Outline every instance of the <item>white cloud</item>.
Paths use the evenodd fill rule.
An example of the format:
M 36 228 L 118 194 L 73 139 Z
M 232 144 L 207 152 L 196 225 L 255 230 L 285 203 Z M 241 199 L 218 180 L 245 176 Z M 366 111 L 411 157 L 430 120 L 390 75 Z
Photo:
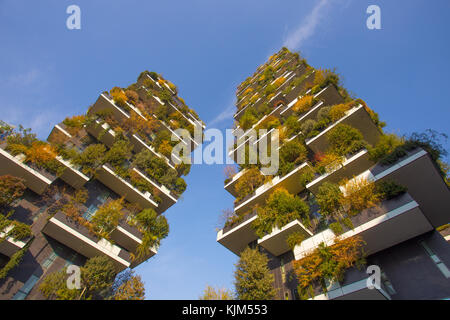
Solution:
M 284 41 L 283 45 L 287 47 L 292 50 L 296 50 L 300 48 L 307 39 L 313 36 L 320 22 L 323 21 L 323 18 L 329 6 L 334 0 L 319 0 L 312 10 L 305 18 L 301 24 L 294 30 L 288 34 Z
M 235 112 L 236 110 L 236 108 L 234 104 L 234 98 L 233 101 L 227 105 L 227 107 L 219 114 L 213 119 L 207 123 L 208 126 L 212 126 L 222 122 L 231 118 Z

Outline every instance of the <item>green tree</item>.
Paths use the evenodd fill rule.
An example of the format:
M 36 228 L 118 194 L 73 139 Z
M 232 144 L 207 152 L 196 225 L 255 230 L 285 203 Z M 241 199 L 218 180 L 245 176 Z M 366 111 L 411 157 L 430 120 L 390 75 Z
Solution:
M 203 293 L 199 298 L 199 300 L 233 300 L 233 294 L 231 291 L 224 288 L 215 288 L 208 285 L 207 286 Z
M 57 272 L 52 273 L 45 277 L 39 287 L 40 291 L 47 299 L 54 300 L 77 300 L 80 298 L 81 290 L 75 289 L 69 289 L 67 285 L 67 267 Z
M 135 217 L 137 226 L 143 234 L 142 242 L 137 248 L 136 252 L 137 254 L 134 258 L 139 260 L 145 257 L 150 253 L 150 249 L 154 246 L 159 246 L 162 239 L 166 238 L 169 232 L 169 226 L 167 220 L 164 216 L 160 215 L 158 216 L 154 209 L 149 208 L 141 211 Z
M 246 248 L 241 254 L 241 256 L 236 266 L 235 277 L 235 288 L 237 299 L 242 300 L 270 300 L 275 298 L 276 291 L 273 286 L 274 284 L 274 277 L 267 267 L 268 260 L 266 256 L 262 254 L 256 249 Z
M 145 300 L 145 288 L 140 276 L 134 274 L 134 270 L 128 269 L 118 275 L 115 280 L 112 289 L 112 293 L 111 300 Z
M 364 141 L 362 133 L 357 129 L 351 126 L 344 124 L 339 124 L 330 131 L 327 137 L 331 147 L 331 151 L 337 155 L 343 156 L 360 150 L 367 145 Z
M 9 204 L 22 196 L 26 188 L 24 184 L 23 185 L 24 180 L 10 175 L 0 176 L 0 207 L 5 206 Z
M 90 259 L 85 264 L 81 269 L 82 292 L 81 297 L 83 299 L 104 299 L 107 294 L 108 289 L 113 285 L 116 273 L 113 263 L 105 256 L 98 256 Z
M 123 216 L 122 208 L 123 208 L 123 199 L 116 199 L 118 200 L 111 201 L 105 204 L 100 207 L 92 218 L 91 222 L 93 226 L 95 233 L 102 237 L 107 238 L 110 232 L 112 232 L 117 226 L 120 220 Z
M 316 201 L 320 207 L 322 216 L 333 216 L 343 208 L 341 206 L 343 198 L 344 197 L 338 185 L 328 182 L 324 182 L 319 188 L 318 192 L 316 196 Z

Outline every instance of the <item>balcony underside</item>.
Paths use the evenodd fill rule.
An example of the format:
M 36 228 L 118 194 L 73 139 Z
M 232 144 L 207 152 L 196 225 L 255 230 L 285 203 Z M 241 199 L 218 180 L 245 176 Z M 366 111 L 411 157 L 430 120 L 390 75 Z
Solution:
M 438 227 L 449 222 L 450 204 L 450 191 L 428 154 L 423 149 L 418 149 L 413 153 L 407 157 L 390 166 L 376 166 L 370 170 L 373 175 L 375 180 L 392 180 L 408 188 L 408 192 L 419 204 L 423 212 L 434 227 Z
M 24 183 L 27 187 L 33 191 L 38 194 L 43 194 L 47 187 L 52 183 L 54 179 L 50 179 L 44 176 L 35 170 L 31 168 L 14 157 L 7 152 L 0 148 L 0 175 L 11 175 L 20 178 L 24 179 Z
M 238 255 L 247 247 L 249 243 L 257 239 L 258 239 L 251 225 L 253 221 L 258 217 L 253 215 L 253 217 L 240 224 L 233 228 L 225 232 L 223 229 L 218 232 L 217 237 L 217 241 L 225 247 L 237 255 Z
M 115 132 L 111 129 L 110 128 L 108 124 L 106 123 L 101 124 L 97 119 L 95 122 L 85 128 L 87 132 L 109 148 L 114 144 L 116 136 Z
M 312 234 L 299 220 L 295 220 L 280 228 L 282 229 L 274 229 L 272 233 L 267 235 L 262 238 L 258 240 L 258 244 L 263 247 L 276 257 L 286 252 L 291 250 L 287 243 L 287 238 L 295 232 L 299 232 L 303 234 L 305 238 L 312 236 Z
M 352 217 L 352 221 L 355 226 L 355 228 L 342 234 L 340 239 L 345 239 L 354 236 L 360 236 L 365 241 L 364 250 L 367 255 L 375 253 L 432 230 L 433 228 L 419 206 L 407 193 L 394 199 L 384 202 L 377 207 L 367 209 L 358 215 Z M 298 260 L 309 254 L 313 250 L 322 242 L 328 245 L 332 245 L 336 236 L 328 229 L 302 242 L 301 245 L 296 246 L 294 250 L 295 259 Z
M 128 114 L 120 108 L 114 104 L 113 100 L 110 99 L 103 94 L 102 93 L 92 107 L 88 110 L 88 115 L 94 115 L 99 112 L 102 111 L 110 110 L 112 112 L 112 116 L 119 122 L 122 122 L 126 120 L 131 117 Z
M 364 140 L 368 142 L 369 144 L 374 145 L 378 142 L 381 132 L 375 124 L 363 106 L 359 106 L 348 111 L 347 115 L 342 118 L 327 128 L 318 135 L 308 140 L 306 143 L 309 148 L 316 153 L 325 153 L 329 148 L 329 143 L 327 138 L 327 134 L 334 128 L 339 124 L 344 124 L 349 125 L 359 130 L 363 136 Z
M 47 139 L 50 143 L 60 143 L 67 140 L 72 138 L 71 134 L 67 131 L 66 132 L 64 124 L 60 123 L 56 125 L 55 125 L 49 135 Z
M 382 288 L 378 289 L 374 288 L 370 290 L 367 286 L 367 278 L 358 281 L 338 288 L 333 290 L 328 291 L 326 294 L 322 294 L 314 297 L 314 300 L 391 300 L 390 295 L 384 290 Z
M 75 224 L 64 218 L 64 214 L 59 213 L 51 218 L 45 226 L 42 231 L 45 234 L 67 246 L 86 257 L 90 258 L 101 255 L 108 257 L 115 267 L 118 272 L 131 266 L 131 259 L 129 259 L 129 255 L 122 255 L 123 250 L 116 246 L 106 243 L 106 240 L 98 240 L 82 231 L 83 227 L 74 225 Z
M 26 244 L 25 242 L 21 241 L 16 241 L 8 237 L 8 238 L 1 241 L 0 244 L 0 253 L 9 257 L 13 256 L 16 252 L 23 248 Z
M 234 176 L 233 176 L 232 180 L 227 183 L 224 187 L 225 191 L 226 190 L 235 197 L 239 196 L 235 189 L 236 184 L 239 179 L 246 171 L 247 170 L 243 169 Z
M 320 99 L 321 102 L 317 103 L 313 108 L 304 114 L 299 118 L 299 121 L 305 121 L 309 119 L 317 119 L 318 112 L 322 107 L 339 104 L 343 102 L 342 98 L 336 89 L 333 85 L 330 85 L 314 95 L 315 98 Z M 294 98 L 289 104 L 280 114 L 286 117 L 292 114 L 292 106 L 299 100 Z
M 126 200 L 132 203 L 137 203 L 143 208 L 152 208 L 158 211 L 158 204 L 150 198 L 150 194 L 144 194 L 129 183 L 114 173 L 112 169 L 105 165 L 97 171 L 96 178 L 106 186 L 112 190 L 119 195 L 125 197 Z
M 133 170 L 154 187 L 158 192 L 157 196 L 159 196 L 162 202 L 158 204 L 158 210 L 159 212 L 163 212 L 173 205 L 177 202 L 177 199 L 173 196 L 171 194 L 169 189 L 163 186 L 158 184 L 152 180 L 144 174 L 139 170 L 135 168 L 133 168 Z
M 303 186 L 299 182 L 300 177 L 304 170 L 310 166 L 306 163 L 302 164 L 287 174 L 283 178 L 276 177 L 270 182 L 260 187 L 256 190 L 255 194 L 235 207 L 235 213 L 238 214 L 248 211 L 252 208 L 257 204 L 264 204 L 267 199 L 273 191 L 277 188 L 281 187 L 285 189 L 292 194 L 297 194 L 303 190 Z
M 68 184 L 72 186 L 73 188 L 78 189 L 84 186 L 86 182 L 88 182 L 90 178 L 85 175 L 78 170 L 77 170 L 68 162 L 59 157 L 57 157 L 58 161 L 66 167 L 66 168 L 60 177 L 60 178 Z

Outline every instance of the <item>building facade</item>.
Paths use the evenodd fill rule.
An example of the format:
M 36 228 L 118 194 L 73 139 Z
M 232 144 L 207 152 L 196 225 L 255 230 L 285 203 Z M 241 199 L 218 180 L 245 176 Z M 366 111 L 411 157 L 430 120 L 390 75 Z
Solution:
M 234 116 L 236 141 L 229 151 L 229 156 L 236 161 L 239 153 L 245 161 L 239 164 L 239 173 L 229 169 L 224 188 L 235 197 L 234 208 L 228 215 L 224 227 L 217 233 L 217 241 L 238 256 L 248 246 L 257 248 L 269 257 L 268 266 L 274 276 L 278 299 L 439 299 L 450 298 L 450 248 L 449 244 L 450 194 L 446 173 L 439 158 L 439 147 L 426 135 L 414 134 L 406 139 L 382 132 L 384 124 L 363 100 L 351 97 L 334 72 L 313 68 L 297 54 L 284 48 L 257 69 L 255 73 L 237 87 L 237 110 Z M 261 138 L 269 142 L 279 139 L 279 170 L 272 176 L 263 175 L 261 169 L 264 165 L 250 161 L 251 144 L 256 145 Z M 367 271 L 369 266 L 379 266 L 380 285 L 370 290 L 366 282 L 372 273 Z M 359 255 L 365 257 L 365 264 L 361 266 L 350 258 L 349 246 L 352 240 L 357 239 Z M 346 268 L 334 264 L 326 275 L 323 269 L 326 261 L 343 262 Z M 327 257 L 325 252 L 338 253 L 331 256 Z
M 135 83 L 126 88 L 114 88 L 109 92 L 102 93 L 86 114 L 67 118 L 53 128 L 46 142 L 40 141 L 27 130 L 14 130 L 3 122 L 0 149 L 0 177 L 20 180 L 5 180 L 24 185 L 26 189 L 18 196 L 4 200 L 0 207 L 3 215 L 0 248 L 0 299 L 43 299 L 38 286 L 46 276 L 72 264 L 82 266 L 87 259 L 101 255 L 108 257 L 118 272 L 128 268 L 133 268 L 157 253 L 160 239 L 167 235 L 152 234 L 152 228 L 138 215 L 144 211 L 154 220 L 174 204 L 187 187 L 182 176 L 189 173 L 190 165 L 177 162 L 178 158 L 171 158 L 172 148 L 179 143 L 190 144 L 193 150 L 202 141 L 194 141 L 194 131 L 202 132 L 205 126 L 193 109 L 188 108 L 183 99 L 178 96 L 176 86 L 156 73 L 144 71 Z M 185 139 L 174 132 L 180 128 L 185 129 L 192 135 Z M 5 182 L 3 188 L 10 188 Z

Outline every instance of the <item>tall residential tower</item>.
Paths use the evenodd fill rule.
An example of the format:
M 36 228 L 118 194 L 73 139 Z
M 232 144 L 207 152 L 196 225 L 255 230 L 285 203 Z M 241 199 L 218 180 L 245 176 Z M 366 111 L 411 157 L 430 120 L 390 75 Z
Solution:
M 117 272 L 134 267 L 156 254 L 161 239 L 168 235 L 168 224 L 161 214 L 175 204 L 187 185 L 181 176 L 189 174 L 190 164 L 179 163 L 171 155 L 173 147 L 179 143 L 190 144 L 193 150 L 200 142 L 193 139 L 194 131 L 203 132 L 204 124 L 177 94 L 177 87 L 154 72 L 142 72 L 136 82 L 127 88 L 115 88 L 103 93 L 84 115 L 69 117 L 54 127 L 46 142 L 38 140 L 34 134 L 22 128 L 14 129 L 4 123 L 1 128 L 0 143 L 1 230 L 0 239 L 0 299 L 39 299 L 43 298 L 38 286 L 46 276 L 72 264 L 81 266 L 90 258 L 97 256 L 106 256 L 114 265 Z M 174 133 L 180 127 L 191 133 L 191 138 L 187 140 Z
M 297 54 L 283 48 L 258 69 L 237 88 L 236 131 L 244 132 L 229 151 L 229 156 L 235 160 L 240 151 L 247 161 L 239 165 L 239 173 L 229 170 L 224 188 L 235 197 L 234 208 L 228 215 L 225 225 L 217 234 L 217 241 L 238 256 L 247 247 L 257 248 L 269 258 L 268 266 L 274 276 L 278 299 L 439 299 L 450 298 L 450 247 L 447 241 L 450 221 L 450 194 L 445 166 L 440 158 L 445 152 L 435 140 L 437 134 L 432 131 L 400 138 L 383 132 L 384 124 L 363 100 L 351 97 L 341 84 L 337 75 L 332 71 L 313 68 Z M 248 162 L 251 146 L 266 138 L 270 143 L 279 137 L 279 170 L 272 176 L 263 175 L 260 169 L 266 165 Z M 380 284 L 371 289 L 367 281 L 370 275 L 379 276 Z M 267 133 L 254 137 L 252 129 L 266 129 Z

